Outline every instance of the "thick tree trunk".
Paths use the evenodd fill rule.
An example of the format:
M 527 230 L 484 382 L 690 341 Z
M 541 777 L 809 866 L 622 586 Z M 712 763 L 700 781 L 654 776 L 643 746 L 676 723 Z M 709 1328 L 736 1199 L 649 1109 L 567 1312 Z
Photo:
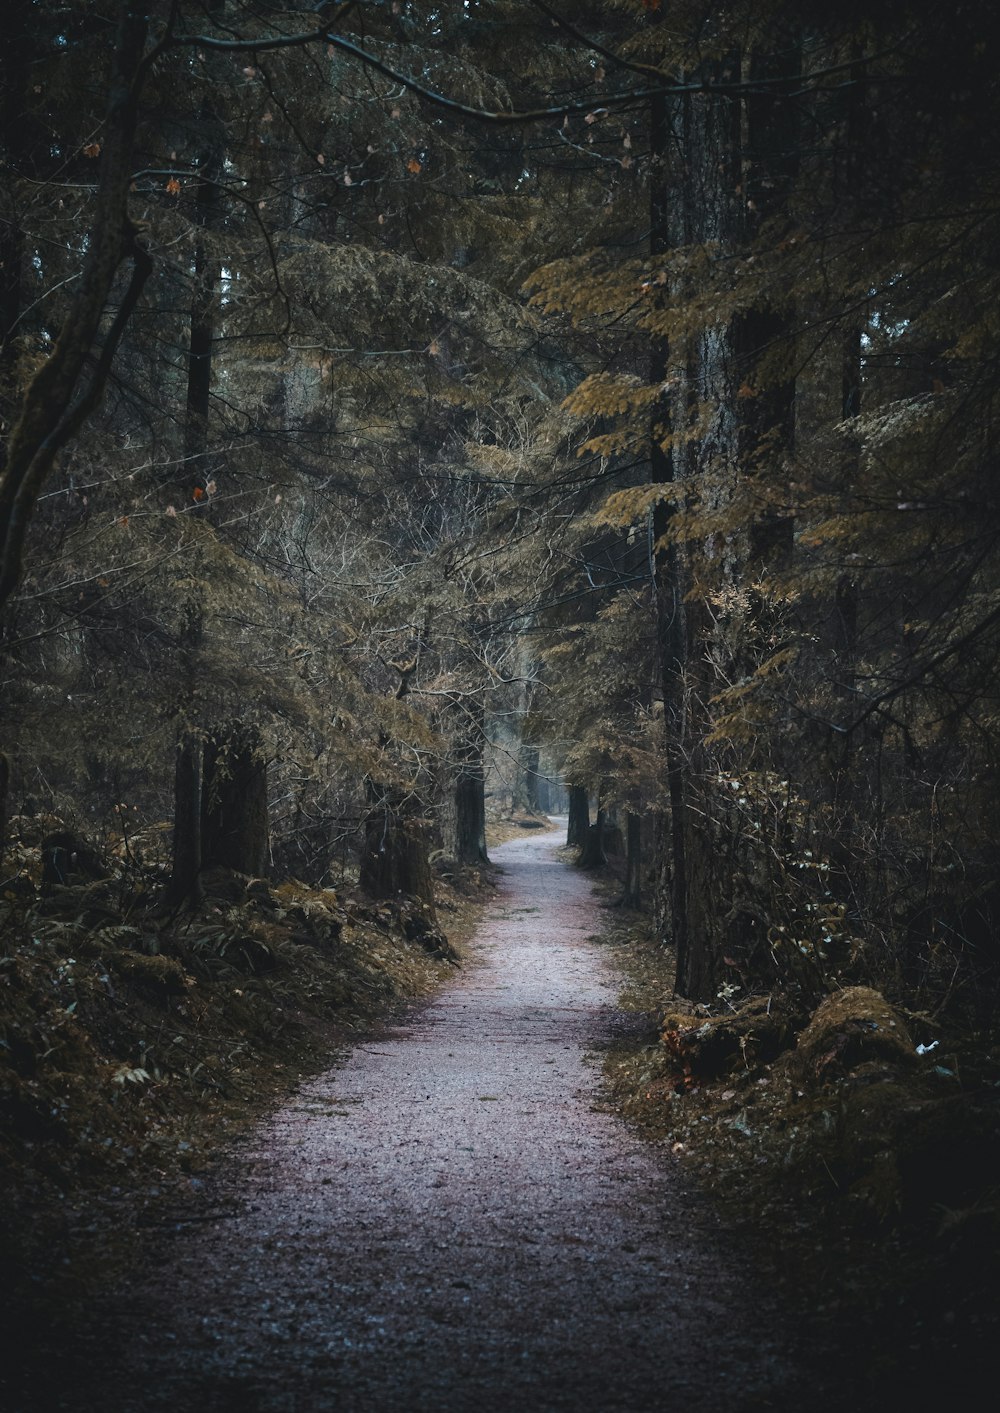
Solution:
M 406 818 L 394 807 L 390 797 L 370 786 L 373 806 L 366 821 L 359 879 L 361 890 L 375 899 L 395 899 L 402 895 L 414 897 L 433 908 L 434 895 L 427 840 L 424 828 L 418 821 Z
M 450 795 L 444 811 L 443 828 L 445 852 L 463 866 L 489 863 L 486 845 L 485 778 L 483 759 L 483 722 L 481 708 L 462 700 L 458 705 L 458 727 L 452 757 Z
M 203 868 L 220 866 L 254 876 L 264 876 L 268 867 L 268 813 L 266 765 L 259 733 L 254 727 L 237 722 L 213 734 L 205 743 L 201 805 L 201 847 Z
M 466 865 L 484 864 L 489 862 L 486 844 L 486 825 L 484 777 L 481 762 L 478 771 L 460 771 L 454 786 L 454 836 L 452 853 L 459 864 Z
M 582 848 L 585 843 L 590 826 L 589 799 L 586 787 L 579 785 L 570 785 L 569 790 L 567 846 Z
M 588 869 L 595 869 L 605 865 L 607 861 L 604 846 L 604 835 L 606 818 L 604 809 L 599 806 L 594 824 L 590 826 L 578 861 L 581 868 Z
M 244 741 L 250 757 L 241 757 L 237 726 L 231 765 L 235 773 L 228 782 L 224 779 L 227 733 L 222 730 L 206 747 L 203 762 L 201 742 L 187 729 L 178 741 L 175 770 L 174 838 L 170 896 L 175 904 L 201 899 L 200 869 L 221 864 L 258 877 L 266 871 L 268 853 L 266 772 L 253 766 L 253 743 Z M 196 486 L 183 492 L 184 502 L 199 489 L 203 503 L 208 473 L 206 458 L 216 314 L 220 273 L 218 262 L 207 255 L 204 237 L 199 237 L 194 250 L 194 289 L 190 316 L 184 442 L 184 457 L 192 461 Z M 221 222 L 220 182 L 226 139 L 212 94 L 202 101 L 199 117 L 204 149 L 198 160 L 202 179 L 196 191 L 194 219 L 197 229 L 209 232 Z M 201 606 L 188 604 L 180 636 L 185 668 L 187 706 L 193 702 L 198 668 L 196 653 L 204 633 Z M 241 823 L 232 816 L 238 807 L 242 788 L 251 814 Z M 217 16 L 221 11 L 219 0 L 213 0 L 209 11 Z

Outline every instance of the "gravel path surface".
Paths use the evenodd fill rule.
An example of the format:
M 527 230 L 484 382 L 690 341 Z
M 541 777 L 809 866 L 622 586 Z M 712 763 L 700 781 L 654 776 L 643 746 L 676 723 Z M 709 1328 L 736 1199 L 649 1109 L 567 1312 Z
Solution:
M 599 929 L 590 883 L 556 858 L 563 835 L 538 833 L 494 850 L 506 876 L 473 944 L 471 961 L 446 992 L 403 1025 L 355 1049 L 344 1064 L 310 1081 L 256 1133 L 217 1182 L 205 1220 L 172 1236 L 121 1314 L 126 1352 L 119 1370 L 109 1370 L 95 1405 L 108 1410 L 239 1410 L 243 1413 L 407 1413 L 411 1410 L 575 1410 L 790 1410 L 798 1404 L 795 1372 L 751 1283 L 703 1215 L 697 1224 L 672 1163 L 601 1107 L 599 1070 L 586 1056 L 625 1020 L 615 1009 L 617 985 L 601 947 L 587 939 Z

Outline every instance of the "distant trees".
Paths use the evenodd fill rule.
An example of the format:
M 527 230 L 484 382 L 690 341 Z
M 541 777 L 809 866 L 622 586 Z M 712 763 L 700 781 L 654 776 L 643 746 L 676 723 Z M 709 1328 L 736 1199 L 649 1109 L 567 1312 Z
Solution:
M 476 537 L 508 532 L 510 488 L 526 474 L 506 447 L 511 426 L 523 442 L 561 371 L 515 293 L 552 216 L 530 191 L 519 138 L 485 139 L 378 72 L 373 54 L 479 105 L 508 105 L 505 83 L 478 66 L 495 40 L 460 4 L 431 14 L 342 14 L 347 32 L 293 16 L 223 0 L 207 5 L 67 7 L 57 24 L 29 1 L 17 9 L 14 53 L 31 56 L 39 83 L 25 88 L 19 60 L 5 81 L 4 388 L 13 426 L 0 496 L 5 528 L 4 595 L 27 573 L 4 618 L 4 726 L 18 806 L 108 819 L 123 797 L 146 816 L 173 815 L 172 895 L 179 901 L 197 895 L 200 870 L 213 865 L 263 870 L 269 846 L 322 877 L 337 836 L 372 834 L 390 798 L 411 835 L 468 861 L 485 859 L 482 755 L 494 696 L 509 710 L 509 596 L 494 593 L 508 555 Z M 264 760 L 277 812 L 299 840 L 267 826 Z M 534 235 L 525 240 L 519 215 L 532 204 Z M 67 172 L 75 176 L 73 212 L 64 210 Z M 518 205 L 505 187 L 516 178 L 524 188 Z
M 819 18 L 782 5 L 748 7 L 647 27 L 643 59 L 703 90 L 652 101 L 648 164 L 654 231 L 646 257 L 622 259 L 606 246 L 540 274 L 538 299 L 600 333 L 607 365 L 573 394 L 572 408 L 590 422 L 589 448 L 606 456 L 631 457 L 651 438 L 646 487 L 612 495 L 602 518 L 637 535 L 653 524 L 669 794 L 667 915 L 678 949 L 680 990 L 710 1000 L 732 965 L 761 984 L 783 980 L 820 989 L 857 965 L 928 979 L 944 957 L 982 977 L 996 973 L 994 889 L 984 865 L 995 825 L 979 784 L 992 776 L 993 552 L 965 508 L 989 504 L 980 484 L 996 436 L 990 329 L 978 292 L 992 285 L 995 180 L 984 155 L 1000 115 L 980 5 L 955 19 L 878 11 L 861 27 L 850 14 Z M 642 338 L 653 356 L 647 373 L 634 352 Z

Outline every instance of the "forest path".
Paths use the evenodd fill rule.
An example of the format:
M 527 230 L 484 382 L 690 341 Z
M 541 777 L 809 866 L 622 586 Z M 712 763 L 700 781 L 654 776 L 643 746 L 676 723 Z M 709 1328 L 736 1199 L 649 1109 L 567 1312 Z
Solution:
M 585 1057 L 615 1030 L 617 981 L 599 944 L 589 940 L 599 924 L 590 882 L 557 858 L 563 834 L 539 832 L 496 849 L 505 877 L 472 945 L 470 961 L 451 987 L 397 1028 L 356 1048 L 343 1064 L 308 1082 L 237 1153 L 213 1186 L 210 1219 L 172 1235 L 141 1284 L 120 1301 L 128 1350 L 118 1371 L 108 1370 L 95 1405 L 103 1409 L 323 1413 L 497 1410 L 595 1412 L 682 1409 L 689 1413 L 796 1407 L 792 1372 L 755 1291 L 702 1217 L 693 1227 L 691 1205 L 669 1164 L 600 1105 L 600 1070 Z

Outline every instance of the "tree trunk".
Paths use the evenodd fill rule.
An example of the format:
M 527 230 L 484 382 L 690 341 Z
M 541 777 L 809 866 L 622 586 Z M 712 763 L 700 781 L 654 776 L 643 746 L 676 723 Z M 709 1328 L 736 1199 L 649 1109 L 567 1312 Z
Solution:
M 369 896 L 378 899 L 395 899 L 400 895 L 415 897 L 433 908 L 434 894 L 426 834 L 419 822 L 403 816 L 385 793 L 372 786 L 368 787 L 374 806 L 366 820 L 364 842 L 358 886 Z
M 452 756 L 451 792 L 444 814 L 444 850 L 461 865 L 489 864 L 486 843 L 485 776 L 483 761 L 483 727 L 482 710 L 464 701 L 459 706 L 459 718 Z
M 582 848 L 585 843 L 590 826 L 589 799 L 586 787 L 579 785 L 570 785 L 569 792 L 567 846 Z
M 0 58 L 0 140 L 9 188 L 4 194 L 7 207 L 0 225 L 0 422 L 5 432 L 10 423 L 15 394 L 19 344 L 18 336 L 22 302 L 24 248 L 24 234 L 20 223 L 13 218 L 14 192 L 10 189 L 19 178 L 23 181 L 35 172 L 29 156 L 29 126 L 26 98 L 32 55 L 31 21 L 38 12 L 34 0 L 12 0 L 7 12 L 5 42 Z M 6 448 L 0 446 L 0 472 Z
M 598 807 L 595 823 L 589 827 L 584 845 L 578 862 L 580 867 L 586 869 L 595 869 L 605 865 L 607 860 L 604 848 L 605 813 L 602 807 Z
M 484 778 L 481 762 L 478 771 L 461 770 L 455 782 L 454 791 L 454 808 L 455 814 L 453 855 L 459 864 L 470 865 L 489 863 L 486 844 L 486 824 Z
M 541 813 L 550 814 L 552 807 L 552 799 L 551 782 L 547 776 L 539 774 L 537 781 L 537 794 L 538 808 Z
M 642 838 L 641 817 L 629 811 L 626 816 L 626 867 L 624 888 L 621 902 L 624 907 L 637 910 L 641 907 Z
M 669 905 L 670 932 L 677 959 L 677 987 L 685 995 L 689 972 L 687 833 L 687 796 L 684 771 L 686 630 L 681 557 L 677 544 L 664 538 L 676 506 L 665 499 L 654 508 L 652 522 L 658 662 L 664 709 L 665 752 L 669 808 Z M 651 181 L 651 254 L 664 254 L 671 248 L 668 163 L 671 133 L 670 115 L 666 98 L 660 94 L 651 100 L 651 149 L 654 164 Z M 666 486 L 676 479 L 670 438 L 672 417 L 668 400 L 656 410 L 650 441 L 651 480 Z M 665 339 L 654 343 L 651 360 L 653 380 L 666 387 L 670 373 L 670 351 Z
M 10 775 L 10 770 L 8 758 L 4 753 L 0 752 L 0 858 L 2 858 L 6 842 L 7 809 Z
M 204 489 L 212 474 L 207 461 L 210 403 L 221 272 L 220 260 L 210 250 L 211 235 L 221 226 L 223 217 L 221 184 L 226 148 L 226 130 L 216 94 L 210 90 L 200 104 L 199 129 L 204 145 L 197 161 L 201 178 L 196 191 L 194 222 L 199 234 L 193 253 L 194 288 L 191 307 L 188 354 L 184 452 L 195 483 L 192 492 Z M 209 13 L 220 17 L 224 7 L 219 0 L 213 0 Z
M 187 724 L 181 732 L 177 745 L 175 761 L 172 865 L 168 896 L 171 906 L 181 906 L 185 901 L 198 902 L 201 897 L 199 878 L 202 860 L 202 774 L 201 741 Z M 181 656 L 183 686 L 178 696 L 177 714 L 187 722 L 193 713 L 198 665 L 198 651 L 202 641 L 204 623 L 202 605 L 195 597 L 184 603 L 178 637 Z
M 21 399 L 19 416 L 7 442 L 0 486 L 0 608 L 7 602 L 20 577 L 26 540 L 39 495 L 59 453 L 100 403 L 117 348 L 152 267 L 128 214 L 138 102 L 142 87 L 139 76 L 148 28 L 147 7 L 125 0 L 120 7 L 100 161 L 94 215 L 86 242 L 86 253 L 69 310 L 50 354 L 39 367 Z M 132 259 L 132 277 L 102 341 L 100 335 L 109 297 L 124 259 Z
M 268 867 L 268 821 L 266 764 L 259 733 L 254 727 L 236 722 L 214 733 L 205 743 L 201 805 L 201 847 L 203 868 L 220 866 L 257 877 L 264 875 Z
M 171 875 L 168 895 L 171 905 L 179 906 L 186 901 L 197 902 L 201 896 L 199 877 L 201 867 L 202 803 L 201 743 L 188 732 L 177 746 L 174 782 L 174 819 Z
M 206 749 L 204 763 L 199 739 L 187 729 L 178 741 L 175 770 L 174 837 L 170 895 L 174 903 L 201 899 L 199 876 L 202 868 L 220 863 L 257 877 L 267 869 L 267 814 L 266 775 L 253 784 L 254 769 L 234 758 L 234 769 L 244 774 L 252 816 L 240 826 L 230 817 L 238 802 L 239 786 L 234 779 L 225 789 L 219 770 L 226 732 L 219 733 Z M 219 278 L 219 263 L 207 256 L 204 239 L 199 236 L 194 249 L 194 288 L 190 317 L 183 455 L 194 463 L 203 500 L 207 471 L 208 424 Z M 198 161 L 202 179 L 196 191 L 194 221 L 199 231 L 211 231 L 221 220 L 220 181 L 226 138 L 211 95 L 200 104 L 199 120 L 205 148 Z M 184 657 L 187 706 L 194 701 L 197 670 L 196 651 L 202 640 L 203 616 L 200 605 L 187 604 L 180 639 Z M 219 0 L 214 0 L 209 12 L 217 16 L 221 11 Z M 194 490 L 185 489 L 182 499 L 186 502 Z M 241 862 L 228 862 L 231 855 Z
M 519 749 L 518 756 L 516 788 L 514 807 L 533 813 L 538 813 L 538 781 L 539 751 L 537 747 L 522 743 Z

